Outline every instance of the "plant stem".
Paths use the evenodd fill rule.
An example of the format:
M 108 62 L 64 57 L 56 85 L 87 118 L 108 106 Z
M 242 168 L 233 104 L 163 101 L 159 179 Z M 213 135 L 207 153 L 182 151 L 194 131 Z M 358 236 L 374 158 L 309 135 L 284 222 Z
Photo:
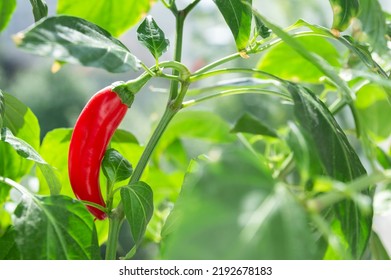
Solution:
M 157 144 L 171 120 L 182 107 L 182 102 L 189 86 L 189 81 L 190 74 L 187 68 L 181 63 L 183 39 L 184 22 L 187 14 L 200 0 L 196 0 L 186 8 L 188 9 L 183 11 L 178 11 L 175 2 L 171 2 L 170 9 L 176 17 L 176 33 L 174 61 L 168 62 L 164 62 L 159 64 L 160 67 L 169 67 L 173 68 L 172 75 L 171 77 L 176 78 L 171 80 L 170 92 L 168 102 L 165 110 L 158 124 L 146 146 L 136 167 L 129 181 L 129 185 L 139 181 L 148 162 Z M 115 215 L 110 218 L 109 237 L 108 246 L 111 246 L 106 259 L 115 257 L 115 251 L 114 245 L 117 243 L 120 227 L 125 216 L 122 202 L 121 202 L 115 210 Z M 179 94 L 179 84 L 181 84 L 181 90 Z M 132 255 L 130 251 L 126 256 Z M 167 7 L 167 2 L 163 2 Z M 175 79 L 179 76 L 180 80 Z
M 258 154 L 254 148 L 248 140 L 243 134 L 244 133 L 237 133 L 237 136 L 239 140 L 247 150 L 251 152 L 257 159 L 261 158 L 259 154 Z
M 182 57 L 183 37 L 184 22 L 186 17 L 186 13 L 184 11 L 180 11 L 175 14 L 176 20 L 176 35 L 175 44 L 174 61 L 181 62 Z M 173 81 L 171 82 L 170 93 L 170 100 L 174 100 L 177 96 L 178 92 L 178 87 L 179 83 L 177 81 Z M 174 76 L 178 76 L 178 72 L 175 68 L 172 73 Z
M 356 179 L 353 181 L 344 185 L 343 190 L 339 191 L 333 191 L 326 193 L 308 201 L 307 204 L 308 208 L 316 212 L 319 212 L 328 207 L 345 199 L 350 197 L 354 193 L 358 193 L 367 189 L 372 185 L 379 183 L 387 183 L 391 182 L 391 170 L 386 170 L 386 171 L 374 173 L 370 175 L 366 175 Z
M 170 121 L 181 108 L 182 102 L 188 88 L 188 83 L 182 83 L 181 91 L 176 100 L 173 100 L 169 102 L 164 113 L 152 135 L 137 165 L 129 182 L 130 185 L 139 181 L 146 166 L 157 144 L 164 132 Z M 125 215 L 122 202 L 120 203 L 116 209 L 116 214 L 113 218 L 117 219 L 122 223 Z M 118 238 L 119 227 L 109 227 L 109 240 L 111 236 L 111 238 L 116 241 Z M 130 252 L 126 255 L 128 256 L 132 253 Z
M 223 74 L 242 73 L 246 73 L 255 75 L 255 74 L 264 76 L 272 79 L 282 83 L 287 83 L 284 80 L 274 75 L 264 71 L 256 69 L 250 68 L 241 68 L 237 67 L 235 68 L 225 68 L 216 70 L 208 71 L 210 72 L 203 71 L 202 73 L 196 72 L 190 77 L 190 81 L 193 82 L 210 77 Z
M 119 213 L 114 209 L 109 218 L 109 228 L 108 239 L 106 245 L 106 254 L 105 259 L 108 260 L 115 260 L 116 258 L 117 245 L 119 234 L 123 219 L 123 213 Z
M 207 65 L 193 73 L 196 75 L 204 73 L 216 67 L 231 61 L 235 59 L 240 57 L 240 55 L 239 53 L 235 53 L 220 59 Z
M 218 93 L 199 98 L 200 99 L 192 99 L 185 102 L 183 102 L 183 108 L 186 108 L 200 103 L 205 101 L 219 97 L 223 97 L 242 94 L 261 94 L 272 95 L 276 96 L 281 97 L 287 100 L 291 100 L 290 96 L 284 94 L 276 91 L 268 90 L 264 89 L 248 88 L 237 88 L 239 89 L 234 89 L 222 91 Z
M 173 110 L 169 107 L 167 107 L 160 121 L 157 126 L 146 147 L 137 165 L 129 182 L 129 184 L 135 183 L 135 182 L 139 181 L 144 170 L 154 149 L 170 121 L 176 113 L 177 112 Z
M 185 14 L 185 16 L 188 16 L 186 15 L 190 13 L 190 11 L 202 0 L 195 0 L 191 3 L 183 10 Z

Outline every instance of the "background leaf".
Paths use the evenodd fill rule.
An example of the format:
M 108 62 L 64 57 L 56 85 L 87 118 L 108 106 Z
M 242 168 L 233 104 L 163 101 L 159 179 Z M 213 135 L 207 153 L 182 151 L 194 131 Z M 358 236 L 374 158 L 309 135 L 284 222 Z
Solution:
M 40 153 L 45 159 L 48 163 L 56 169 L 60 182 L 62 186 L 61 190 L 61 194 L 69 196 L 75 198 L 71 189 L 68 176 L 68 159 L 67 161 L 68 155 L 69 143 L 72 131 L 71 129 L 64 129 L 56 129 L 51 131 L 46 134 L 42 142 Z M 37 169 L 37 176 L 40 182 L 40 186 L 39 193 L 46 195 L 50 194 L 50 190 L 48 185 L 42 173 Z
M 137 38 L 143 45 L 147 47 L 156 60 L 166 51 L 169 44 L 169 40 L 165 36 L 164 32 L 160 28 L 152 17 L 153 16 L 147 16 L 137 29 Z
M 372 259 L 379 260 L 389 260 L 391 259 L 380 238 L 377 233 L 373 231 L 370 239 L 370 243 L 372 256 L 371 255 Z
M 248 133 L 258 135 L 263 135 L 275 138 L 279 138 L 276 132 L 258 119 L 248 113 L 246 113 L 240 117 L 236 122 L 234 126 L 231 130 L 231 132 L 238 133 Z
M 356 93 L 357 99 L 356 97 L 355 103 L 358 112 L 363 125 L 371 135 L 371 136 L 380 141 L 388 138 L 391 134 L 391 124 L 389 120 L 391 119 L 391 106 L 388 100 L 387 92 L 381 87 L 375 84 L 368 84 L 359 89 Z
M 15 137 L 17 137 L 28 143 L 34 150 L 39 150 L 40 140 L 40 130 L 37 118 L 30 109 L 16 98 L 4 92 L 5 107 L 3 125 L 9 129 Z M 10 145 L 0 140 L 0 175 L 11 179 L 18 182 L 24 175 L 28 174 L 34 163 L 34 162 L 21 157 Z
M 388 76 L 380 66 L 376 62 L 373 58 L 369 50 L 369 45 L 365 44 L 365 42 L 361 43 L 352 37 L 348 35 L 344 35 L 339 37 L 337 37 L 328 29 L 324 27 L 317 25 L 311 24 L 303 20 L 299 20 L 292 26 L 299 27 L 306 27 L 313 31 L 314 34 L 322 36 L 330 39 L 337 40 L 344 45 L 366 65 L 368 69 L 379 74 L 384 78 L 388 78 Z
M 271 30 L 264 24 L 262 20 L 257 17 L 255 17 L 255 34 L 262 37 L 263 38 L 268 38 L 271 34 Z
M 139 0 L 135 1 L 121 0 L 97 0 L 93 1 L 85 0 L 59 0 L 57 6 L 57 14 L 64 14 L 76 16 L 83 18 L 98 25 L 107 30 L 116 37 L 122 34 L 139 21 L 143 15 L 147 13 L 155 1 L 153 0 Z
M 21 255 L 22 259 L 40 260 L 67 259 L 99 259 L 99 250 L 95 226 L 93 219 L 83 204 L 68 197 L 62 196 L 39 197 L 24 195 L 21 202 L 15 210 L 14 215 L 15 240 Z
M 4 203 L 6 198 L 7 200 L 9 193 L 9 189 L 12 188 L 5 184 L 1 184 L 0 189 L 0 234 L 0 238 L 7 232 L 9 228 L 12 224 L 11 215 L 9 212 L 4 209 Z M 1 197 L 3 194 L 4 193 L 8 196 L 3 199 L 3 197 Z
M 352 96 L 353 93 L 345 81 L 340 77 L 338 73 L 324 58 L 320 56 L 315 53 L 308 51 L 302 43 L 285 31 L 278 26 L 269 21 L 259 13 L 257 11 L 253 11 L 255 17 L 257 17 L 265 23 L 277 36 L 294 50 L 305 59 L 310 62 L 319 70 L 326 76 L 329 77 L 332 82 L 339 87 L 343 94 L 345 99 L 349 101 L 353 99 Z
M 14 136 L 10 130 L 5 127 L 1 129 L 1 135 L 0 139 L 5 142 L 12 146 L 18 154 L 22 157 L 33 161 L 39 163 L 46 164 L 46 163 L 42 157 L 38 154 L 38 152 L 33 149 L 28 143 L 21 139 Z
M 320 79 L 325 75 L 313 63 L 305 58 L 293 49 L 290 45 L 285 42 L 281 42 L 269 49 L 269 51 L 262 57 L 257 66 L 258 69 L 265 71 L 287 80 L 298 82 L 321 83 Z M 323 38 L 314 36 L 309 36 L 307 37 L 301 37 L 295 39 L 306 48 L 306 50 L 323 58 L 331 65 L 337 68 L 341 68 L 341 56 L 333 44 Z
M 155 155 L 161 155 L 172 143 L 178 139 L 197 139 L 212 143 L 225 142 L 230 142 L 234 140 L 235 136 L 231 134 L 229 125 L 220 117 L 218 115 L 211 112 L 203 111 L 182 111 L 176 115 L 174 119 L 170 123 L 156 149 Z
M 348 28 L 351 23 L 352 19 L 356 17 L 358 14 L 360 10 L 360 3 L 362 3 L 358 0 L 329 0 L 331 5 L 334 17 L 333 18 L 332 28 L 337 30 L 339 31 L 343 31 Z
M 0 130 L 3 126 L 3 124 L 4 120 L 3 122 L 5 111 L 5 102 L 3 93 L 0 88 Z
M 348 182 L 367 173 L 355 151 L 350 144 L 345 134 L 325 105 L 319 100 L 307 89 L 291 85 L 288 88 L 293 98 L 295 115 L 299 123 L 311 137 L 311 141 L 315 144 L 316 151 L 321 161 L 325 168 L 327 175 L 340 181 Z M 341 230 L 350 247 L 353 257 L 360 259 L 366 247 L 370 235 L 372 223 L 372 215 L 361 212 L 358 205 L 351 200 L 346 200 L 335 205 L 334 210 L 337 218 L 340 223 Z M 370 195 L 369 190 L 364 193 Z
M 217 148 L 210 153 L 217 156 L 208 160 L 199 160 L 192 163 L 190 171 L 186 176 L 182 191 L 169 217 L 163 230 L 163 259 L 314 259 L 322 257 L 317 251 L 314 237 L 311 232 L 305 211 L 290 192 L 282 185 L 276 185 L 269 170 L 259 162 L 258 158 L 243 148 L 230 145 Z
M 139 66 L 139 61 L 120 41 L 111 36 L 108 32 L 96 25 L 80 18 L 68 16 L 56 16 L 47 18 L 14 36 L 14 40 L 18 47 L 35 55 L 48 56 L 60 61 L 72 63 L 78 63 L 82 65 L 87 66 L 102 68 L 110 72 L 125 72 L 131 70 L 138 70 Z
M 6 202 L 9 195 L 9 190 L 12 188 L 9 185 L 0 183 L 0 205 L 1 205 L 5 202 Z M 2 214 L 2 210 L 4 210 L 0 208 L 0 214 Z M 2 233 L 0 230 L 0 237 Z
M 324 167 L 318 155 L 313 151 L 316 151 L 315 144 L 310 140 L 311 136 L 303 129 L 299 127 L 293 123 L 289 123 L 289 133 L 286 140 L 293 153 L 294 159 L 300 173 L 302 185 L 306 185 L 311 178 L 315 178 L 324 172 Z
M 43 18 L 47 16 L 48 12 L 48 8 L 46 2 L 42 0 L 30 0 L 31 6 L 32 4 L 34 18 L 36 22 Z
M 245 49 L 249 41 L 250 37 L 251 30 L 252 12 L 251 10 L 252 0 L 236 1 L 238 0 L 214 0 L 214 1 L 224 18 L 229 27 L 230 28 L 235 40 L 237 49 L 240 51 Z M 246 5 L 247 2 L 250 5 Z
M 30 145 L 23 140 L 14 136 L 8 128 L 4 127 L 5 128 L 1 128 L 1 135 L 0 139 L 11 146 L 20 156 L 24 158 L 35 162 L 40 169 L 46 180 L 50 189 L 51 195 L 59 194 L 61 188 L 61 184 L 58 180 L 54 171 L 45 161 L 39 154 L 38 152 L 33 149 Z
M 357 31 L 355 34 L 355 36 L 359 41 L 368 42 L 373 49 L 377 52 L 382 53 L 386 52 L 388 50 L 386 37 L 387 31 L 386 19 L 382 10 L 382 8 L 378 1 L 379 0 L 360 0 L 360 7 L 361 12 L 358 16 L 360 23 L 361 32 Z
M 391 151 L 390 151 L 389 155 L 381 148 L 380 147 L 376 147 L 376 157 L 380 165 L 385 169 L 391 169 Z
M 5 29 L 9 22 L 14 11 L 16 7 L 16 0 L 2 0 L 0 3 L 0 32 Z
M 1 247 L 0 254 L 0 260 L 19 260 L 21 259 L 20 254 L 15 242 L 15 233 L 14 228 L 10 227 L 9 227 L 3 236 L 0 237 L 0 249 Z
M 130 229 L 134 244 L 139 245 L 143 238 L 148 224 L 152 216 L 154 208 L 153 203 L 153 192 L 151 188 L 144 182 L 140 181 L 130 185 L 121 189 L 121 197 L 124 207 L 126 218 L 130 226 Z

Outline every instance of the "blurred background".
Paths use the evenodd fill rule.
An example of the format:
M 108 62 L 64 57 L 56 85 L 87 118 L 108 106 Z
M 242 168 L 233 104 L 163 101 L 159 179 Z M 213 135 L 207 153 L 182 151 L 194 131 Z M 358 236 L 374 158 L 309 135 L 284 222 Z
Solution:
M 50 129 L 61 127 L 72 127 L 85 102 L 98 90 L 118 80 L 128 80 L 139 75 L 140 73 L 113 74 L 97 69 L 68 64 L 55 74 L 51 72 L 52 59 L 39 57 L 25 53 L 17 49 L 12 40 L 13 35 L 31 25 L 34 21 L 29 1 L 18 1 L 17 7 L 7 28 L 0 35 L 0 87 L 5 91 L 14 95 L 31 108 L 40 121 L 42 138 Z M 196 69 L 215 58 L 221 57 L 235 52 L 235 45 L 231 34 L 222 17 L 218 12 L 212 0 L 203 0 L 200 4 L 188 18 L 185 30 L 183 62 L 192 70 Z M 308 1 L 296 0 L 287 1 L 283 0 L 268 1 L 254 0 L 254 4 L 260 12 L 276 23 L 283 27 L 293 24 L 298 18 L 302 18 L 312 23 L 330 27 L 332 20 L 332 15 L 330 6 L 327 0 L 312 0 Z M 168 87 L 165 83 L 155 84 L 150 88 L 146 88 L 137 98 L 122 127 L 132 131 L 138 138 L 141 143 L 145 143 L 150 133 L 148 128 L 157 118 L 163 108 L 162 103 L 167 99 L 163 91 L 157 89 Z M 136 25 L 119 39 L 146 65 L 153 65 L 154 60 L 147 50 L 138 43 L 136 35 Z M 170 40 L 174 40 L 174 23 L 172 15 L 158 0 L 150 12 Z M 46 0 L 49 8 L 49 15 L 55 15 L 57 0 Z M 163 55 L 162 60 L 169 60 L 172 56 L 173 48 L 169 48 L 167 53 Z M 384 7 L 391 12 L 391 2 L 386 0 L 380 0 Z M 178 0 L 178 7 L 185 6 L 191 0 Z M 257 59 L 252 59 L 250 63 L 256 64 Z M 214 102 L 207 105 L 216 106 Z M 232 102 L 238 104 L 243 102 Z
M 12 40 L 13 35 L 31 25 L 34 21 L 29 1 L 18 1 L 16 10 L 7 28 L 0 35 L 0 89 L 15 96 L 32 109 L 38 118 L 41 128 L 41 139 L 50 130 L 61 127 L 72 127 L 78 115 L 88 99 L 100 89 L 116 81 L 132 79 L 141 73 L 113 74 L 97 69 L 68 64 L 55 74 L 51 73 L 52 59 L 37 57 L 18 50 Z M 222 17 L 218 12 L 212 0 L 203 0 L 189 17 L 185 29 L 183 61 L 192 71 L 215 59 L 235 52 L 235 45 L 231 34 Z M 331 9 L 328 0 L 276 0 L 272 1 L 262 0 L 253 0 L 255 7 L 264 15 L 282 27 L 292 24 L 300 17 L 312 23 L 331 27 L 332 17 Z M 167 96 L 166 91 L 168 84 L 160 80 L 151 83 L 138 94 L 133 105 L 121 127 L 132 132 L 142 144 L 146 143 L 151 132 L 151 128 L 158 119 L 164 108 Z M 270 118 L 272 123 L 284 119 L 286 112 L 278 103 L 263 102 L 258 98 L 250 96 L 224 98 L 216 102 L 212 101 L 202 105 L 203 110 L 213 110 L 229 122 L 233 122 L 237 117 L 239 112 L 245 110 L 261 118 Z M 154 65 L 154 59 L 145 48 L 138 43 L 136 33 L 137 25 L 120 38 L 130 51 L 148 66 Z M 158 1 L 153 7 L 150 12 L 172 43 L 174 39 L 174 20 L 170 12 Z M 375 214 L 375 227 L 391 254 L 391 213 L 388 208 Z M 55 14 L 57 0 L 46 0 L 49 8 L 49 15 Z M 391 13 L 391 0 L 380 0 L 386 10 Z M 160 60 L 169 60 L 172 56 L 173 48 L 169 47 L 168 51 Z M 187 5 L 191 0 L 176 0 L 179 7 Z M 257 58 L 250 61 L 255 67 Z

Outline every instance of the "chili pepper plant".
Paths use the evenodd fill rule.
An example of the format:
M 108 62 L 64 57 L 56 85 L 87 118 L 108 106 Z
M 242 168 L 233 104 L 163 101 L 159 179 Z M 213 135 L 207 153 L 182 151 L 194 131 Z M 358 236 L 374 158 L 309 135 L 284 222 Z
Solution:
M 94 95 L 95 89 L 87 93 L 90 98 L 72 128 L 59 127 L 46 133 L 41 141 L 39 137 L 39 121 L 32 110 L 5 88 L 0 91 L 0 259 L 356 259 L 390 259 L 382 237 L 372 223 L 390 203 L 391 167 L 391 144 L 390 17 L 378 0 L 340 0 L 320 1 L 329 9 L 329 13 L 319 10 L 316 14 L 325 16 L 330 24 L 320 25 L 296 18 L 294 23 L 283 27 L 269 18 L 284 17 L 284 13 L 271 15 L 258 0 L 160 0 L 58 1 L 56 11 L 50 10 L 44 0 L 31 1 L 34 21 L 25 23 L 29 27 L 12 36 L 18 51 L 52 58 L 56 69 L 60 71 L 72 64 L 103 69 L 112 80 Z M 134 102 L 147 91 L 153 96 L 164 96 L 166 102 L 160 103 L 159 120 L 153 124 L 147 141 L 142 144 L 122 120 L 138 105 Z M 224 23 L 229 39 L 217 54 L 210 53 L 211 43 L 190 32 L 201 28 L 200 18 L 192 15 L 200 12 L 205 4 L 212 10 L 207 21 Z M 16 7 L 16 0 L 7 0 L 0 3 L 0 31 L 5 29 Z M 156 6 L 171 14 L 169 20 L 175 28 L 174 37 L 158 24 L 164 19 L 149 14 Z M 200 45 L 192 54 L 198 65 L 186 65 L 186 44 Z M 131 40 L 144 48 L 134 48 L 120 36 L 130 29 L 136 30 Z M 137 55 L 150 51 L 151 61 L 142 61 Z M 40 183 L 36 189 L 31 188 L 31 181 Z M 140 128 L 149 129 L 144 123 L 136 123 Z

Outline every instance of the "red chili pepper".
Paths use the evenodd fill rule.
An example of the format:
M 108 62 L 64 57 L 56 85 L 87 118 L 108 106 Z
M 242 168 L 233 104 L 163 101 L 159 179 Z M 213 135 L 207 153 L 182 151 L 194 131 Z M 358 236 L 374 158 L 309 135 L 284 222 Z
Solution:
M 118 94 L 114 92 L 111 86 L 105 88 L 98 92 L 91 98 L 82 111 L 75 125 L 70 143 L 68 168 L 70 181 L 73 191 L 78 199 L 92 202 L 105 207 L 105 203 L 101 194 L 99 180 L 99 173 L 101 164 L 107 147 L 116 129 L 123 119 L 127 111 L 128 105 L 124 104 Z M 102 220 L 106 218 L 106 213 L 92 206 L 87 206 L 90 212 L 97 218 Z
M 86 105 L 76 122 L 70 143 L 68 158 L 68 169 L 70 181 L 73 191 L 78 199 L 92 202 L 104 207 L 106 206 L 100 190 L 99 178 L 100 168 L 106 149 L 116 129 L 124 118 L 128 108 L 133 102 L 134 98 L 134 94 L 138 92 L 152 76 L 147 73 L 145 73 L 136 79 L 126 82 L 119 82 L 103 89 L 95 94 Z M 102 220 L 107 217 L 106 213 L 95 207 L 91 206 L 87 206 L 88 210 L 97 218 Z

